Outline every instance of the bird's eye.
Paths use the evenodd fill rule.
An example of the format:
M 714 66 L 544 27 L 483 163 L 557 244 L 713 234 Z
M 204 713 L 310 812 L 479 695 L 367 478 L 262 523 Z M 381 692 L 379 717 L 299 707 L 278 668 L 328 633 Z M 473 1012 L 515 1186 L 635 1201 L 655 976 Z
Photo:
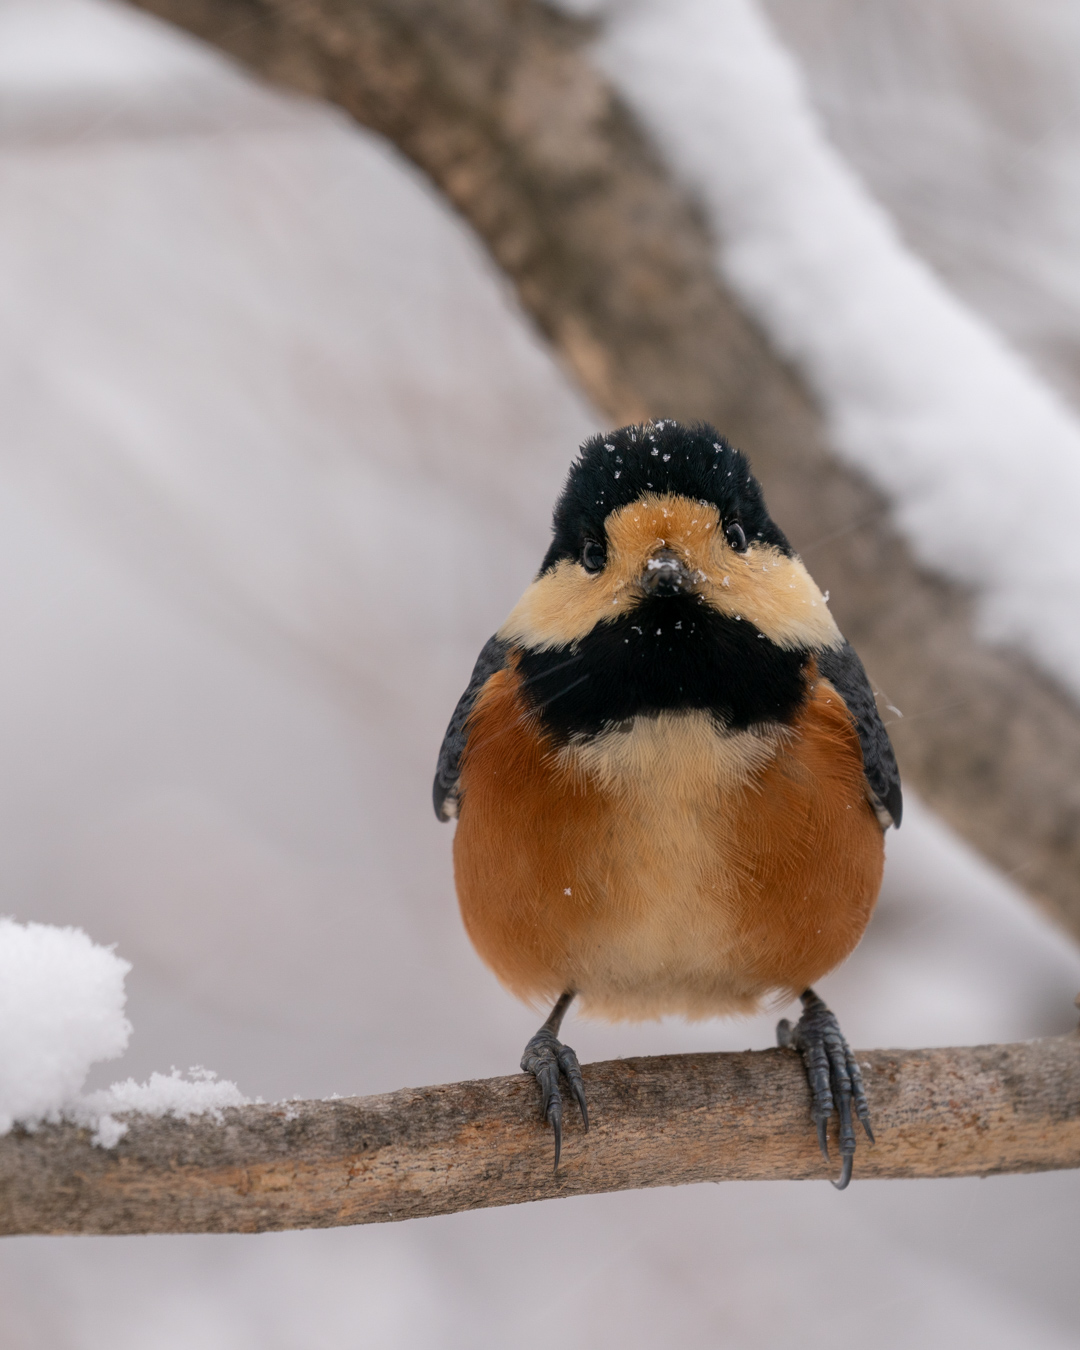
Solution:
M 744 531 L 739 521 L 731 521 L 726 525 L 724 530 L 726 541 L 733 550 L 739 553 L 745 552 L 748 546 Z
M 602 570 L 606 563 L 606 555 L 603 546 L 596 541 L 591 539 L 585 541 L 582 548 L 581 561 L 582 565 L 587 572 L 596 573 Z

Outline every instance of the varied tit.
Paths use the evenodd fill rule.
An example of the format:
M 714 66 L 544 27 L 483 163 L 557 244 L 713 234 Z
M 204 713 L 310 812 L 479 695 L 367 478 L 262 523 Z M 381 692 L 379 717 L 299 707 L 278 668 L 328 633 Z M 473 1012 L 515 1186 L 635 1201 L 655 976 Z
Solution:
M 771 516 L 745 458 L 709 426 L 657 421 L 591 439 L 581 450 L 554 511 L 554 537 L 537 577 L 481 654 L 443 740 L 434 786 L 435 812 L 445 820 L 456 816 L 455 879 L 464 924 L 480 956 L 511 991 L 526 1001 L 555 1000 L 551 1015 L 526 1047 L 521 1068 L 536 1076 L 559 1160 L 564 1078 L 588 1126 L 583 1080 L 575 1053 L 558 1039 L 562 1018 L 576 996 L 585 1013 L 611 1019 L 748 1014 L 770 1001 L 798 996 L 804 1008 L 797 1024 L 779 1023 L 778 1041 L 801 1052 L 809 1079 L 818 1138 L 827 1159 L 826 1126 L 835 1106 L 839 1116 L 840 1188 L 850 1180 L 855 1149 L 854 1115 L 873 1139 L 860 1071 L 834 1017 L 810 986 L 854 950 L 868 922 L 882 879 L 885 828 L 901 823 L 901 791 L 895 759 L 862 664 L 837 627 L 825 599 Z

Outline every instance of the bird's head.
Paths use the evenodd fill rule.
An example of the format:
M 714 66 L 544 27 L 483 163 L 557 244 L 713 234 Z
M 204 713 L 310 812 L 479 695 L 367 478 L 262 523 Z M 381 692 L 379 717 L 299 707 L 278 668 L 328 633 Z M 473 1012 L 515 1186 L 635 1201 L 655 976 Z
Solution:
M 762 492 L 744 456 L 707 425 L 688 427 L 666 419 L 595 437 L 584 445 L 555 508 L 552 542 L 538 574 L 498 634 L 522 653 L 530 695 L 557 729 L 572 734 L 640 713 L 687 707 L 709 708 L 720 720 L 737 725 L 779 715 L 803 687 L 802 671 L 810 651 L 837 646 L 843 641 L 822 594 L 767 511 Z

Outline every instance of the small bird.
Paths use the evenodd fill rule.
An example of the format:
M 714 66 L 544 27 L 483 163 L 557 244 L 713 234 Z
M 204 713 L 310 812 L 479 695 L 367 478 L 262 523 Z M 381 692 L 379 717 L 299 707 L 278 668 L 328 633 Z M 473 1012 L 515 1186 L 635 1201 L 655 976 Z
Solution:
M 769 513 L 746 458 L 710 427 L 659 419 L 586 441 L 554 509 L 553 539 L 536 578 L 479 656 L 442 743 L 432 795 L 439 819 L 457 818 L 453 867 L 463 921 L 478 954 L 508 989 L 530 1004 L 554 1000 L 550 1016 L 526 1047 L 520 1066 L 539 1083 L 542 1116 L 554 1129 L 556 1169 L 561 1147 L 564 1079 L 588 1129 L 587 1099 L 577 1056 L 558 1037 L 564 1015 L 576 996 L 584 1013 L 611 1020 L 749 1014 L 771 1001 L 802 999 L 799 1021 L 778 1023 L 778 1042 L 801 1053 L 811 1088 L 813 1121 L 826 1160 L 828 1120 L 839 1113 L 840 1189 L 852 1178 L 856 1116 L 873 1140 L 862 1076 L 838 1023 L 811 985 L 851 953 L 866 927 L 881 885 L 885 829 L 900 824 L 902 799 L 895 758 L 860 658 L 842 636 L 818 587 Z

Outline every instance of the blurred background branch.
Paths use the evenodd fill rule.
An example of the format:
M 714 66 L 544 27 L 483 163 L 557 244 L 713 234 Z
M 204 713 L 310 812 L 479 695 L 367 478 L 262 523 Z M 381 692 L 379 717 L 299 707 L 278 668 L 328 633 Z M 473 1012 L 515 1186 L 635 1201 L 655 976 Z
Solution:
M 832 454 L 812 399 L 717 278 L 714 242 L 693 200 L 675 182 L 628 111 L 586 58 L 590 27 L 531 0 L 134 0 L 137 4 L 213 43 L 274 82 L 328 100 L 397 144 L 470 221 L 516 289 L 519 299 L 597 405 L 615 423 L 652 416 L 708 419 L 749 453 L 775 512 L 831 597 L 832 609 L 889 700 L 905 712 L 891 727 L 905 779 L 977 847 L 1080 935 L 1080 707 L 1024 654 L 982 641 L 974 629 L 971 598 L 961 587 L 919 566 L 891 522 L 885 500 Z
M 222 1123 L 130 1116 L 128 1134 L 112 1150 L 91 1145 L 88 1130 L 66 1124 L 0 1138 L 0 1234 L 252 1232 L 386 1222 L 577 1195 L 708 1181 L 828 1178 L 811 1125 L 805 1074 L 793 1053 L 773 1050 L 738 1054 L 696 1054 L 611 1061 L 584 1066 L 593 1126 L 586 1137 L 575 1120 L 569 1126 L 558 1175 L 552 1175 L 552 1134 L 537 1118 L 535 1082 L 523 1075 L 401 1091 L 375 1097 L 229 1108 Z M 1080 1036 L 1074 1034 L 1019 1044 L 930 1050 L 858 1052 L 872 1106 L 876 1144 L 860 1139 L 855 1178 L 982 1176 L 1080 1167 Z

